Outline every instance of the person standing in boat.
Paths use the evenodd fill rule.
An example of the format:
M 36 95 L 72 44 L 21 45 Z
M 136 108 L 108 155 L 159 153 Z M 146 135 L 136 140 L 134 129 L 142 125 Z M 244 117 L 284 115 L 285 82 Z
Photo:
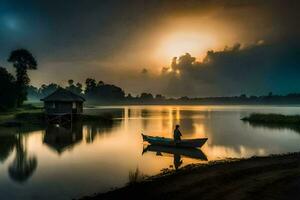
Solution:
M 179 129 L 180 126 L 178 125 L 176 125 L 173 136 L 175 142 L 177 143 L 181 141 L 181 137 L 182 135 Z

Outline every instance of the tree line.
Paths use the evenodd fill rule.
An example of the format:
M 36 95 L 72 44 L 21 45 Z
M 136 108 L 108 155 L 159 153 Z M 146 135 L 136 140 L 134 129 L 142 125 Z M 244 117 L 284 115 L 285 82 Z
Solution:
M 103 81 L 97 81 L 92 78 L 87 78 L 84 85 L 78 82 L 76 84 L 73 79 L 68 80 L 68 84 L 64 88 L 74 93 L 83 97 L 91 103 L 95 103 L 100 102 L 100 103 L 109 102 L 113 103 L 115 102 L 119 102 L 125 99 L 125 93 L 120 87 L 113 85 L 104 83 Z M 47 84 L 43 84 L 38 88 L 30 85 L 27 89 L 29 99 L 34 101 L 35 100 L 39 100 L 47 96 L 52 93 L 60 87 L 63 87 L 54 83 Z
M 132 96 L 130 93 L 126 95 L 123 89 L 115 85 L 105 83 L 102 81 L 97 81 L 92 78 L 87 78 L 84 84 L 79 82 L 75 83 L 72 79 L 68 80 L 68 83 L 66 87 L 63 87 L 55 83 L 45 84 L 41 85 L 39 88 L 31 85 L 27 87 L 28 99 L 32 101 L 38 101 L 43 98 L 49 95 L 61 87 L 70 91 L 85 98 L 89 103 L 104 103 L 108 104 L 117 103 L 138 103 L 142 102 L 147 103 L 159 102 L 167 100 L 167 98 L 160 94 L 155 95 L 155 96 L 150 93 L 141 93 L 140 95 Z
M 89 103 L 120 104 L 206 104 L 204 105 L 211 104 L 300 104 L 300 93 L 292 93 L 285 95 L 274 95 L 271 91 L 268 95 L 254 96 L 248 96 L 244 94 L 238 96 L 220 97 L 214 97 L 192 98 L 185 96 L 177 98 L 167 98 L 160 94 L 153 95 L 153 94 L 144 92 L 139 95 L 134 96 L 129 93 L 126 95 L 123 89 L 115 85 L 105 83 L 102 81 L 97 81 L 92 78 L 87 78 L 84 84 L 77 82 L 76 84 L 73 80 L 69 80 L 65 89 L 69 90 L 76 94 L 83 96 Z M 8 62 L 12 64 L 16 72 L 14 76 L 7 71 L 5 67 L 0 67 L 0 110 L 6 110 L 20 107 L 27 99 L 37 101 L 49 95 L 62 86 L 55 83 L 45 84 L 41 85 L 39 88 L 29 85 L 30 79 L 27 73 L 27 70 L 33 70 L 37 69 L 37 62 L 31 53 L 25 49 L 18 49 L 11 52 L 7 60 Z
M 115 85 L 107 84 L 102 81 L 97 81 L 91 78 L 87 78 L 84 85 L 78 82 L 76 84 L 73 80 L 69 80 L 67 85 L 65 89 L 69 90 L 76 94 L 83 96 L 89 103 L 120 104 L 156 104 L 169 105 L 194 104 L 207 105 L 211 104 L 214 105 L 218 104 L 221 105 L 250 104 L 300 104 L 300 93 L 292 93 L 285 95 L 276 95 L 271 92 L 265 95 L 261 95 L 259 96 L 242 94 L 238 96 L 218 97 L 210 97 L 192 98 L 185 96 L 177 98 L 168 98 L 160 94 L 153 95 L 153 94 L 144 92 L 139 95 L 134 96 L 130 94 L 130 93 L 126 95 L 123 89 Z M 39 88 L 31 86 L 28 87 L 28 95 L 30 99 L 34 100 L 38 100 L 50 94 L 60 87 L 59 85 L 52 83 L 48 85 L 43 85 Z

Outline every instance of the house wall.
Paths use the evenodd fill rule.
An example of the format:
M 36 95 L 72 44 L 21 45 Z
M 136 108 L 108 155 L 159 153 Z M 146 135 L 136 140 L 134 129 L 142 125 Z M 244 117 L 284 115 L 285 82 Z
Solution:
M 79 114 L 83 113 L 83 102 L 76 102 L 76 112 Z
M 44 108 L 47 114 L 61 114 L 66 113 L 71 114 L 81 114 L 83 111 L 82 105 L 83 106 L 82 102 L 74 102 L 76 103 L 76 107 L 77 108 L 73 109 L 73 102 L 44 102 Z

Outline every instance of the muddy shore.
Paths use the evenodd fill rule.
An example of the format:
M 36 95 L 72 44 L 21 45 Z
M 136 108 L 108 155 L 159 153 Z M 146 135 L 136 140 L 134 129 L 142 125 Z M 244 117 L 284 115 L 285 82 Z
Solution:
M 300 153 L 292 153 L 284 155 L 276 155 L 264 157 L 254 157 L 247 159 L 238 159 L 226 161 L 209 162 L 208 164 L 204 164 L 190 165 L 176 171 L 171 171 L 166 173 L 151 177 L 139 183 L 131 184 L 119 189 L 105 193 L 81 198 L 81 200 L 116 199 L 170 199 L 174 200 L 179 199 L 226 199 L 231 200 L 244 199 L 248 200 L 259 199 L 298 199 L 300 195 Z

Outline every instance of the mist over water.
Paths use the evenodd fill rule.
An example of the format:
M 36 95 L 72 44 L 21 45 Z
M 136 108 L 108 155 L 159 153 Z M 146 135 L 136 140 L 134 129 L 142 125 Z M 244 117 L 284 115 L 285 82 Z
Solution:
M 159 173 L 162 169 L 180 167 L 193 163 L 206 163 L 207 161 L 230 158 L 250 157 L 256 155 L 267 155 L 299 151 L 300 133 L 295 129 L 275 127 L 255 126 L 239 120 L 252 112 L 294 114 L 300 113 L 300 107 L 245 106 L 126 106 L 124 107 L 104 107 L 88 108 L 84 111 L 90 114 L 109 113 L 114 116 L 113 123 L 106 124 L 100 123 L 93 124 L 86 123 L 73 125 L 72 130 L 61 127 L 48 127 L 42 130 L 21 130 L 6 128 L 0 128 L 0 193 L 4 199 L 69 199 L 92 194 L 96 192 L 104 192 L 116 187 L 120 187 L 129 182 L 129 174 L 138 169 L 142 175 L 153 175 Z M 204 153 L 197 158 L 190 158 L 191 152 L 184 152 L 185 156 L 177 152 L 159 152 L 154 148 L 143 152 L 147 145 L 143 144 L 141 133 L 154 136 L 171 137 L 175 124 L 180 124 L 183 138 L 192 138 L 207 137 L 208 141 L 197 153 Z

